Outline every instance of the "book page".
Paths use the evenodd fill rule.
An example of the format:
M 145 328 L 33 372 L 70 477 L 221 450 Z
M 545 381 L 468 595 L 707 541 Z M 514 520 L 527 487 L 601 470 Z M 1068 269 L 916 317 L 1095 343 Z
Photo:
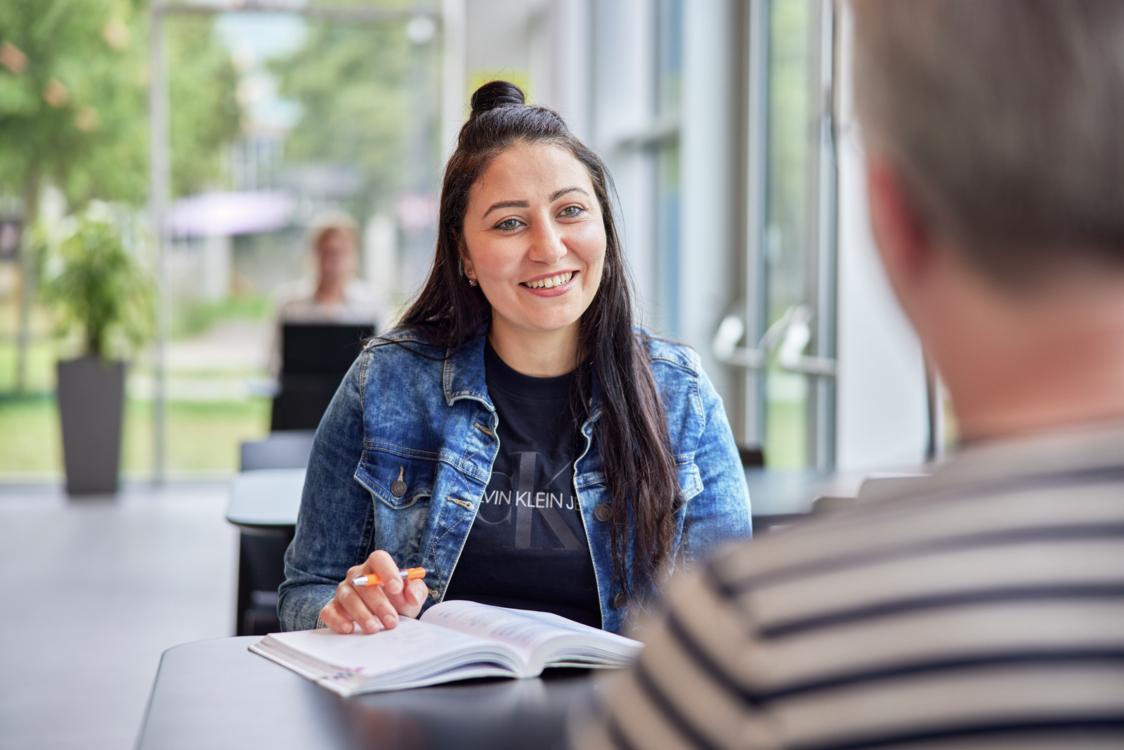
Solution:
M 609 651 L 615 651 L 623 643 L 633 643 L 628 639 L 549 613 L 513 609 L 459 600 L 443 602 L 429 609 L 422 617 L 423 621 L 438 624 L 479 637 L 500 641 L 517 649 L 530 664 L 539 661 L 532 656 L 552 642 L 561 640 L 585 642 L 595 646 L 601 644 Z
M 326 629 L 270 634 L 269 640 L 283 647 L 289 656 L 320 665 L 326 671 L 392 679 L 423 674 L 436 674 L 472 660 L 487 659 L 503 663 L 513 670 L 515 666 L 513 650 L 488 640 L 482 640 L 469 633 L 449 629 L 436 624 L 424 623 L 408 618 L 401 618 L 394 629 L 371 634 L 338 634 Z

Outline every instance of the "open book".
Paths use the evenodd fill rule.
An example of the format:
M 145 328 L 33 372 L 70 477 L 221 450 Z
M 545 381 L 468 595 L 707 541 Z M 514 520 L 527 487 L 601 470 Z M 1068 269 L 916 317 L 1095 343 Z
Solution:
M 419 620 L 402 618 L 394 629 L 372 634 L 338 634 L 326 629 L 271 634 L 250 646 L 250 650 L 274 661 L 342 695 L 413 688 L 471 678 L 496 676 L 520 678 L 538 676 L 545 667 L 618 667 L 628 665 L 640 652 L 642 643 L 552 614 L 456 600 L 439 603 L 425 612 Z

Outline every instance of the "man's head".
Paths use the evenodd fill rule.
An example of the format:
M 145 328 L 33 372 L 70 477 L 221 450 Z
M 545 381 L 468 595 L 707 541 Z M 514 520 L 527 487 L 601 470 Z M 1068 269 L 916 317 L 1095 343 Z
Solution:
M 964 245 L 973 263 L 1000 281 L 1031 280 L 1077 259 L 1058 256 L 1057 247 L 1072 248 L 1089 262 L 1124 268 L 1124 3 L 1116 0 L 909 0 L 856 0 L 855 82 L 857 105 L 867 148 L 891 161 L 922 223 Z
M 1016 354 L 1034 347 L 1043 336 L 1057 334 L 1048 318 L 1065 309 L 1080 321 L 1084 299 L 1098 300 L 1101 321 L 1114 296 L 1124 296 L 1124 1 L 1104 0 L 853 0 L 855 15 L 854 71 L 856 106 L 864 140 L 872 224 L 888 275 L 904 309 L 947 378 L 970 358 Z

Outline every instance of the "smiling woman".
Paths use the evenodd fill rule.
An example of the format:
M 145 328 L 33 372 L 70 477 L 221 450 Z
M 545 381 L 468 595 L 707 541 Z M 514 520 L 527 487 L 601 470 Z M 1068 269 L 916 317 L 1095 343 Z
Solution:
M 628 279 L 608 197 L 609 179 L 602 161 L 571 134 L 554 111 L 525 104 L 522 92 L 510 83 L 492 82 L 474 93 L 472 112 L 444 173 L 435 263 L 423 290 L 395 329 L 369 343 L 348 374 L 321 424 L 310 460 L 296 535 L 286 557 L 286 580 L 280 590 L 281 623 L 289 629 L 323 625 L 342 632 L 382 630 L 442 599 L 466 599 L 555 613 L 613 631 L 620 630 L 631 603 L 652 594 L 675 564 L 698 557 L 726 539 L 750 534 L 749 505 L 744 477 L 723 406 L 692 351 L 634 328 Z M 398 567 L 425 567 L 427 579 L 403 586 Z M 378 574 L 385 586 L 355 588 L 349 580 L 363 574 Z
M 464 244 L 461 257 L 465 275 L 470 283 L 478 282 L 493 311 L 489 339 L 501 358 L 515 369 L 528 375 L 549 376 L 572 372 L 576 363 L 579 320 L 589 307 L 600 286 L 606 247 L 606 232 L 588 170 L 564 148 L 548 143 L 517 142 L 496 156 L 470 190 L 464 225 Z

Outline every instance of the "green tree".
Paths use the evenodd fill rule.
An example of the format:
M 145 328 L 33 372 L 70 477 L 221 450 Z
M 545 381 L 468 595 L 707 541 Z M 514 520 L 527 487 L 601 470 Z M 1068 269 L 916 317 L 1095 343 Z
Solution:
M 144 142 L 145 83 L 142 76 L 143 51 L 135 43 L 135 4 L 122 0 L 103 2 L 96 0 L 16 0 L 0 5 L 0 37 L 6 53 L 6 64 L 0 70 L 0 183 L 0 190 L 22 196 L 28 225 L 34 221 L 42 188 L 49 183 L 61 189 L 71 204 L 82 204 L 94 197 L 133 201 L 143 198 L 145 175 L 144 152 L 133 145 Z
M 169 18 L 165 26 L 168 54 L 169 105 L 171 160 L 171 188 L 173 197 L 189 195 L 228 180 L 224 170 L 226 147 L 236 139 L 241 129 L 241 109 L 237 100 L 238 74 L 229 53 L 213 31 L 213 20 L 209 17 L 182 16 Z
M 147 194 L 148 122 L 148 14 L 139 0 L 10 0 L 0 6 L 0 44 L 7 45 L 9 65 L 0 66 L 0 143 L 0 190 L 22 196 L 33 219 L 39 191 L 47 183 L 59 188 L 75 211 L 93 199 L 132 203 L 142 203 Z M 213 34 L 211 18 L 173 18 L 166 24 L 173 162 L 173 191 L 177 196 L 193 192 L 221 178 L 221 152 L 239 133 L 240 113 L 236 96 L 237 74 L 229 54 Z
M 0 194 L 22 198 L 25 227 L 36 224 L 42 190 L 49 185 L 61 190 L 70 212 L 78 212 L 93 199 L 140 205 L 148 194 L 148 14 L 144 0 L 7 0 L 0 4 Z M 211 31 L 211 18 L 176 19 L 166 25 L 170 97 L 173 195 L 184 195 L 221 179 L 222 151 L 239 133 L 240 118 L 236 95 L 237 75 L 229 55 Z M 22 268 L 20 330 L 21 352 L 26 343 L 31 291 L 35 285 L 30 262 Z M 17 359 L 17 388 L 23 385 L 23 353 Z
M 407 184 L 411 171 L 409 160 L 411 129 L 419 127 L 416 97 L 419 91 L 431 98 L 440 89 L 436 81 L 436 56 L 410 44 L 403 23 L 356 26 L 326 23 L 311 23 L 304 46 L 288 57 L 272 61 L 271 68 L 279 79 L 279 93 L 301 105 L 301 117 L 286 138 L 284 158 L 289 164 L 309 162 L 356 168 L 362 183 L 351 209 L 362 216 L 374 208 L 386 207 L 395 193 Z

